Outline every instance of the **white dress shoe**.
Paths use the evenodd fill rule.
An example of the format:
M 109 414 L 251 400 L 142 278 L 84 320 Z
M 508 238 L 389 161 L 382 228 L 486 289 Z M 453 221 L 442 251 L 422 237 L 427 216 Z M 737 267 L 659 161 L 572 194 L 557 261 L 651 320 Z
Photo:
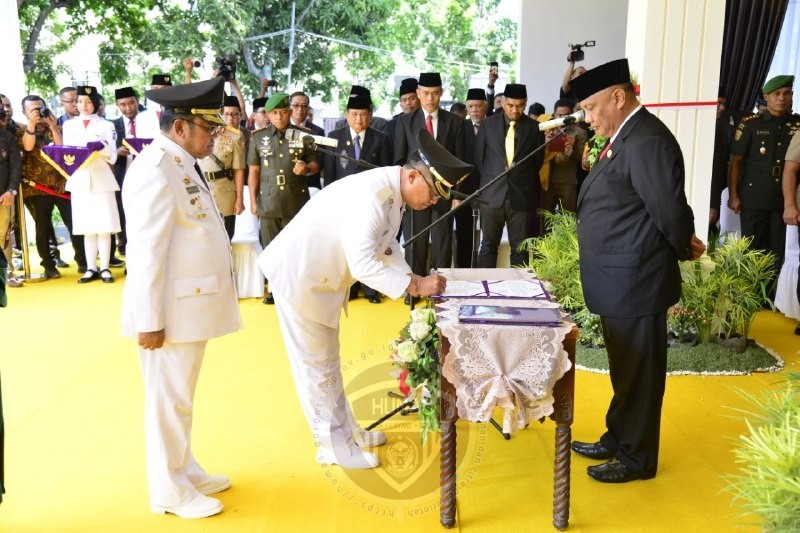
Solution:
M 230 479 L 224 475 L 210 475 L 203 481 L 198 483 L 194 483 L 194 487 L 202 494 L 209 495 L 218 493 L 228 489 L 231 485 Z
M 187 504 L 171 507 L 153 505 L 151 506 L 152 512 L 160 514 L 169 513 L 174 514 L 180 518 L 191 519 L 208 517 L 220 513 L 223 509 L 223 505 L 219 500 L 200 494 L 199 494 Z
M 376 447 L 385 444 L 387 440 L 385 433 L 381 431 L 370 431 L 360 428 L 353 429 L 354 442 L 360 447 Z
M 362 450 L 351 440 L 344 445 L 331 448 L 324 447 L 320 447 L 317 454 L 317 462 L 321 464 L 337 464 L 345 468 L 362 469 L 374 468 L 380 465 L 380 460 L 376 454 Z

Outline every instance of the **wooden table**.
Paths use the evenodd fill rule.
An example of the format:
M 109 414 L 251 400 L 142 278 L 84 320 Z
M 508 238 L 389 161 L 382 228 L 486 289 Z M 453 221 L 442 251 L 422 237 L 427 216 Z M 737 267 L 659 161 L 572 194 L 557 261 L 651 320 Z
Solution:
M 550 418 L 556 422 L 555 439 L 553 526 L 562 531 L 568 527 L 570 498 L 571 426 L 573 420 L 575 364 L 575 347 L 578 336 L 578 327 L 573 327 L 572 331 L 564 338 L 563 345 L 572 364 L 570 370 L 554 385 L 553 394 L 555 401 Z M 440 521 L 443 526 L 449 528 L 455 525 L 456 497 L 456 423 L 458 416 L 456 405 L 456 390 L 450 382 L 442 378 L 441 383 L 440 409 L 441 441 L 440 463 L 441 473 L 440 481 L 441 499 Z M 442 335 L 441 342 L 441 356 L 442 365 L 450 349 L 450 341 Z

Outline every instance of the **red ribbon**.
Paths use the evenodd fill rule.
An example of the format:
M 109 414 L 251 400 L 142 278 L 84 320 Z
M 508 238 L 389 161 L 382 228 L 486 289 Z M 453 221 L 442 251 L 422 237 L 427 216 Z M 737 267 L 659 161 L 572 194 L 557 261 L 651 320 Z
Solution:
M 47 194 L 59 197 L 64 199 L 71 200 L 71 196 L 67 193 L 61 193 L 41 184 L 25 179 L 21 180 L 29 186 Z

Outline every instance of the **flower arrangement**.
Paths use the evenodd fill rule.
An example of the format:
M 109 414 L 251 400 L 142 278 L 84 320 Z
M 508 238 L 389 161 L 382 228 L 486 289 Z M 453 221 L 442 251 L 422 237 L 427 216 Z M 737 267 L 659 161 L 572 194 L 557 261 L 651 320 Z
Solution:
M 432 307 L 411 310 L 411 319 L 399 334 L 399 338 L 390 343 L 391 361 L 401 370 L 398 374 L 399 388 L 405 398 L 414 398 L 417 407 L 421 428 L 421 440 L 424 445 L 429 432 L 439 432 L 440 369 L 439 350 L 440 346 L 439 329 L 436 325 L 435 311 Z

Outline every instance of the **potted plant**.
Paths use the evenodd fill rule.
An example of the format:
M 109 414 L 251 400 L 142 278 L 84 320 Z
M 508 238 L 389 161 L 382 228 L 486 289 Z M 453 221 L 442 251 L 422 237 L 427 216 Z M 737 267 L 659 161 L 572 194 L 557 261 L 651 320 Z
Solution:
M 759 396 L 744 392 L 739 393 L 750 405 L 750 410 L 736 410 L 743 413 L 748 433 L 738 437 L 734 451 L 736 463 L 740 465 L 737 473 L 725 475 L 728 485 L 727 490 L 733 494 L 733 501 L 745 510 L 742 516 L 757 515 L 763 522 L 762 526 L 764 531 L 771 533 L 800 531 L 800 374 L 790 373 L 786 382 L 778 390 L 765 392 Z

